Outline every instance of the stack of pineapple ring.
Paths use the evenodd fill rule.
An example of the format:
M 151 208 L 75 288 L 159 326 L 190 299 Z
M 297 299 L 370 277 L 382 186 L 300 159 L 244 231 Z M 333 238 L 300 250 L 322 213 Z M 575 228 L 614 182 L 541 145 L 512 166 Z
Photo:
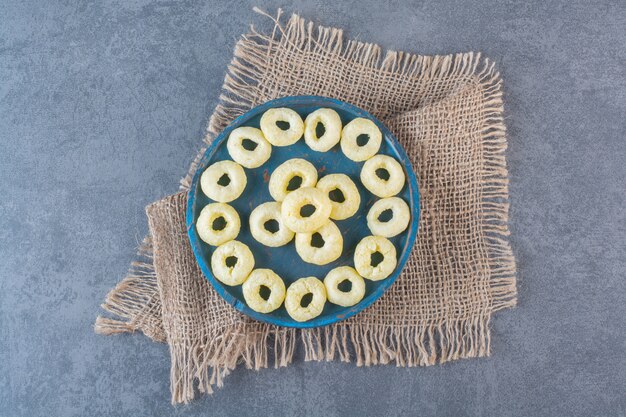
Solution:
M 274 108 L 265 112 L 260 121 L 260 128 L 242 127 L 234 129 L 228 137 L 227 148 L 233 161 L 226 160 L 214 163 L 203 172 L 200 182 L 202 191 L 215 202 L 203 207 L 195 225 L 199 236 L 207 244 L 218 247 L 211 256 L 211 269 L 216 279 L 229 286 L 241 285 L 245 300 L 249 307 L 260 313 L 270 313 L 284 304 L 289 315 L 298 322 L 308 321 L 320 315 L 327 301 L 340 306 L 353 306 L 363 299 L 365 292 L 364 278 L 374 281 L 383 280 L 393 272 L 397 264 L 396 247 L 387 239 L 403 232 L 409 224 L 410 212 L 407 202 L 395 196 L 404 187 L 405 175 L 401 166 L 394 158 L 377 153 L 381 145 L 382 135 L 375 123 L 365 118 L 356 118 L 344 126 L 337 112 L 328 108 L 321 108 L 309 114 L 304 121 L 297 112 L 288 108 Z M 339 143 L 343 153 L 351 160 L 364 163 L 359 177 L 364 187 L 379 198 L 367 213 L 367 224 L 372 234 L 359 241 L 354 252 L 354 267 L 342 266 L 331 270 L 322 281 L 315 277 L 301 277 L 286 288 L 283 279 L 270 269 L 255 269 L 255 258 L 248 246 L 236 240 L 241 226 L 239 215 L 233 207 L 227 204 L 241 196 L 247 182 L 245 170 L 259 167 L 270 158 L 273 146 L 290 146 L 302 138 L 313 151 L 326 152 Z M 283 163 L 272 172 L 269 182 L 269 191 L 274 201 L 264 203 L 255 208 L 249 216 L 251 235 L 259 242 L 269 247 L 283 246 L 295 239 L 295 249 L 304 262 L 324 266 L 338 259 L 343 251 L 343 236 L 334 221 L 349 218 L 357 212 L 362 198 L 351 177 L 344 174 L 329 174 L 319 179 L 316 167 L 305 159 L 294 158 Z M 321 136 L 317 132 L 320 123 L 325 127 Z M 360 143 L 365 134 L 369 138 L 365 144 Z

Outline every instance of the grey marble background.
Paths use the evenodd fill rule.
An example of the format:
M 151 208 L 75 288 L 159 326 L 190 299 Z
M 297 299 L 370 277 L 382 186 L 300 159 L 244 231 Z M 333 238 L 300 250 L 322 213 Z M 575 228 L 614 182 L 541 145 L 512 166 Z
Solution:
M 140 335 L 105 337 L 93 333 L 92 326 L 106 292 L 123 276 L 147 227 L 143 209 L 146 204 L 175 190 L 201 140 L 208 116 L 214 107 L 234 43 L 250 22 L 268 28 L 268 21 L 252 12 L 252 4 L 244 1 L 58 1 L 0 0 L 0 416 L 154 416 L 158 415 L 333 416 L 433 415 L 550 416 L 626 415 L 626 138 L 626 4 L 622 1 L 375 1 L 264 1 L 260 6 L 272 12 L 278 5 L 326 25 L 342 26 L 349 36 L 421 54 L 439 54 L 478 49 L 497 61 L 504 78 L 509 145 L 512 244 L 519 264 L 519 308 L 499 313 L 492 322 L 492 357 L 425 368 L 404 369 L 386 366 L 363 369 L 340 363 L 297 363 L 288 369 L 257 372 L 242 369 L 229 376 L 225 387 L 186 406 L 170 406 L 168 350 Z

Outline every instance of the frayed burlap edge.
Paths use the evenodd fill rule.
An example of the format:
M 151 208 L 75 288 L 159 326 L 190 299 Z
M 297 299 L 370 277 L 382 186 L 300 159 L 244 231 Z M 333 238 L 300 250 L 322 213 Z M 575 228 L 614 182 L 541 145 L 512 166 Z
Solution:
M 259 89 L 267 63 L 270 46 L 283 36 L 298 47 L 313 46 L 353 60 L 357 64 L 396 74 L 434 79 L 460 75 L 475 76 L 484 91 L 483 111 L 485 123 L 483 127 L 486 167 L 483 176 L 485 186 L 483 196 L 484 228 L 489 246 L 490 286 L 491 310 L 474 317 L 413 326 L 389 326 L 358 323 L 358 318 L 335 325 L 300 332 L 306 361 L 339 360 L 347 362 L 354 360 L 358 367 L 395 362 L 397 366 L 424 366 L 461 358 L 481 357 L 490 355 L 489 321 L 493 312 L 516 305 L 515 261 L 508 240 L 508 176 L 505 158 L 506 142 L 500 77 L 490 61 L 473 52 L 443 56 L 420 56 L 389 50 L 381 60 L 382 50 L 378 45 L 344 40 L 340 29 L 317 26 L 294 14 L 284 26 L 281 22 L 281 11 L 274 17 L 254 8 L 274 21 L 274 28 L 270 36 L 255 31 L 254 26 L 236 45 L 233 59 L 229 65 L 219 103 L 209 121 L 204 143 L 181 182 L 181 190 L 187 190 L 200 158 L 213 139 L 231 120 L 258 104 Z M 201 342 L 191 347 L 170 347 L 172 362 L 171 375 L 173 402 L 187 402 L 193 398 L 193 379 L 197 380 L 201 392 L 212 392 L 212 385 L 221 386 L 223 378 L 241 362 L 248 368 L 259 369 L 269 367 L 267 347 L 274 338 L 274 367 L 285 366 L 292 361 L 297 331 L 290 330 L 278 334 L 265 324 L 261 333 L 247 334 L 248 328 L 243 324 L 232 332 L 232 341 L 220 343 L 224 348 L 206 350 L 209 345 Z M 154 268 L 151 262 L 134 264 L 126 278 L 109 293 L 102 307 L 120 319 L 97 317 L 96 332 L 104 334 L 141 331 L 154 340 L 167 341 L 161 326 L 147 319 L 152 308 L 151 301 L 158 293 Z M 149 239 L 139 255 L 151 252 Z
M 208 336 L 199 340 L 190 346 L 183 343 L 170 343 L 171 369 L 170 375 L 172 398 L 172 403 L 187 403 L 195 397 L 196 386 L 200 392 L 209 394 L 213 393 L 213 386 L 222 387 L 224 378 L 241 363 L 247 369 L 259 370 L 270 367 L 270 358 L 272 358 L 274 368 L 285 367 L 291 363 L 296 344 L 295 329 L 287 329 L 271 328 L 267 325 L 260 326 L 261 330 L 252 330 L 243 322 L 214 337 Z
M 109 292 L 101 307 L 117 319 L 98 316 L 95 323 L 95 329 L 96 333 L 107 335 L 140 331 L 153 340 L 159 342 L 165 342 L 166 338 L 161 319 L 161 301 L 153 259 L 153 249 L 151 240 L 149 236 L 142 241 L 137 253 L 137 260 L 133 262 L 125 278 Z
M 183 192 L 170 196 L 151 204 L 146 208 L 155 256 L 154 267 L 158 277 L 158 285 L 163 303 L 164 326 L 171 355 L 171 387 L 173 403 L 187 402 L 194 398 L 196 385 L 200 392 L 212 393 L 214 385 L 221 387 L 225 376 L 239 364 L 251 369 L 266 368 L 272 360 L 275 367 L 287 366 L 290 362 L 295 348 L 295 330 L 272 326 L 252 320 L 229 307 L 210 286 L 195 263 L 195 259 L 187 238 L 185 219 L 187 195 Z M 192 302 L 195 310 L 178 309 L 176 301 L 181 295 L 179 290 L 186 294 L 182 296 Z M 204 315 L 216 312 L 218 317 L 208 322 Z

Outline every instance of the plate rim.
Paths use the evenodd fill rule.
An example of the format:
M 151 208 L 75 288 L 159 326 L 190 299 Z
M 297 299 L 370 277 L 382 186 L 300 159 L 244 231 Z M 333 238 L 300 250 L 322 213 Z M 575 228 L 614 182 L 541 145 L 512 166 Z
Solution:
M 356 106 L 338 99 L 323 96 L 311 95 L 299 95 L 297 96 L 287 96 L 271 100 L 254 107 L 233 120 L 219 133 L 206 149 L 198 162 L 187 194 L 186 225 L 187 233 L 194 256 L 204 276 L 222 299 L 237 310 L 255 320 L 284 327 L 297 328 L 313 328 L 325 326 L 342 321 L 359 313 L 369 307 L 382 296 L 387 289 L 391 287 L 402 272 L 411 253 L 418 233 L 420 213 L 421 215 L 419 185 L 413 167 L 405 150 L 396 137 L 382 122 L 368 112 Z M 390 144 L 394 150 L 401 158 L 399 162 L 403 165 L 410 184 L 408 188 L 409 198 L 414 205 L 411 218 L 407 243 L 407 250 L 402 254 L 392 275 L 385 279 L 379 286 L 360 302 L 338 313 L 324 317 L 320 316 L 305 322 L 285 321 L 270 314 L 258 313 L 225 290 L 213 275 L 210 268 L 202 254 L 199 241 L 193 220 L 193 209 L 198 187 L 198 183 L 208 161 L 217 149 L 227 138 L 231 131 L 247 121 L 271 108 L 280 107 L 289 107 L 289 103 L 301 105 L 307 102 L 325 102 L 344 109 L 358 117 L 363 117 L 372 120 L 382 132 L 383 136 L 391 139 Z

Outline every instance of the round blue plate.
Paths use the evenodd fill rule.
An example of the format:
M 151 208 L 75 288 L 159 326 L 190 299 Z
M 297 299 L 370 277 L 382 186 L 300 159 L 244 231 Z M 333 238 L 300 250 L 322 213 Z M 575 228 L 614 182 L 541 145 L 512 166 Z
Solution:
M 291 96 L 270 101 L 258 106 L 233 121 L 213 142 L 204 155 L 196 172 L 188 196 L 186 223 L 192 249 L 202 271 L 216 291 L 233 307 L 254 319 L 282 326 L 304 328 L 323 326 L 340 321 L 356 314 L 372 304 L 390 287 L 399 275 L 407 260 L 416 237 L 420 212 L 418 184 L 407 155 L 397 140 L 387 128 L 369 113 L 345 102 L 329 98 L 314 96 Z M 259 127 L 260 118 L 265 111 L 275 107 L 288 107 L 299 113 L 303 119 L 311 112 L 322 107 L 331 108 L 338 112 L 344 125 L 356 117 L 368 118 L 376 123 L 383 134 L 383 141 L 379 153 L 392 156 L 404 166 L 407 182 L 400 195 L 411 207 L 412 218 L 406 231 L 390 240 L 395 245 L 399 257 L 396 269 L 388 278 L 377 282 L 366 280 L 366 294 L 361 302 L 351 307 L 342 307 L 327 302 L 321 315 L 307 322 L 297 322 L 290 317 L 283 306 L 269 314 L 255 312 L 247 306 L 243 297 L 241 286 L 227 286 L 215 279 L 211 272 L 210 261 L 214 248 L 199 239 L 195 226 L 196 221 L 202 208 L 212 202 L 200 189 L 200 177 L 205 168 L 217 161 L 231 159 L 226 147 L 227 138 L 232 130 L 241 126 Z M 255 268 L 270 268 L 282 277 L 287 287 L 299 277 L 314 276 L 322 280 L 331 269 L 345 265 L 354 266 L 353 257 L 355 246 L 362 238 L 371 234 L 366 223 L 367 212 L 378 198 L 365 189 L 360 182 L 359 175 L 363 163 L 357 163 L 344 156 L 339 145 L 324 153 L 312 151 L 301 138 L 296 144 L 286 147 L 272 147 L 271 158 L 261 167 L 254 169 L 245 169 L 248 183 L 241 197 L 230 203 L 239 213 L 241 220 L 241 229 L 237 239 L 248 245 L 255 256 Z M 332 173 L 345 173 L 354 181 L 361 195 L 361 204 L 357 214 L 348 219 L 335 222 L 342 232 L 344 240 L 343 253 L 339 259 L 327 265 L 319 266 L 306 263 L 297 255 L 293 241 L 283 247 L 271 248 L 262 245 L 252 237 L 249 227 L 249 216 L 252 210 L 263 202 L 272 201 L 268 188 L 268 180 L 274 169 L 286 160 L 297 157 L 306 159 L 316 166 L 320 177 Z

